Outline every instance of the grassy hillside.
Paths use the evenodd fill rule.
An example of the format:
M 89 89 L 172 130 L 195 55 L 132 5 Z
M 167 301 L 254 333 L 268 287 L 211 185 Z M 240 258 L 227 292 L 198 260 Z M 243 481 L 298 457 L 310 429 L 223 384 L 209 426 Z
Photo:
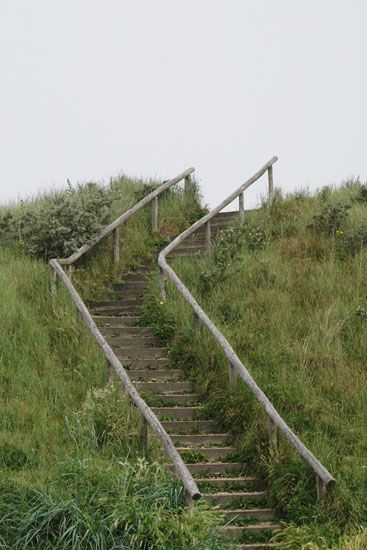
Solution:
M 95 195 L 107 201 L 102 218 L 94 217 L 91 225 L 86 218 L 81 225 L 94 232 L 102 222 L 114 217 L 150 190 L 144 183 L 122 179 L 106 189 L 91 186 L 47 196 L 1 209 L 0 284 L 0 428 L 0 548 L 5 549 L 128 549 L 219 548 L 217 521 L 202 505 L 195 514 L 183 509 L 183 494 L 179 483 L 169 477 L 158 463 L 163 463 L 159 446 L 153 444 L 149 455 L 143 461 L 140 446 L 140 418 L 116 384 L 107 384 L 104 359 L 76 315 L 68 297 L 60 286 L 56 305 L 52 306 L 48 285 L 48 233 L 44 229 L 47 222 L 62 246 L 65 228 L 63 214 L 70 216 L 83 204 L 89 204 L 92 218 Z M 121 233 L 122 260 L 114 275 L 136 261 L 133 250 L 141 254 L 150 254 L 157 242 L 149 235 L 149 211 L 144 213 Z M 174 191 L 162 199 L 160 241 L 168 232 L 180 230 L 199 209 L 196 195 L 187 200 L 180 192 Z M 93 297 L 109 274 L 109 244 L 99 247 L 98 256 L 85 259 L 74 277 L 85 296 Z M 81 236 L 76 230 L 70 237 L 77 239 Z M 110 202 L 111 188 L 115 198 Z
M 145 309 L 145 318 L 169 329 L 171 357 L 177 365 L 185 367 L 207 400 L 206 407 L 224 428 L 240 434 L 238 447 L 249 466 L 269 478 L 272 501 L 289 525 L 279 536 L 287 548 L 366 548 L 367 531 L 349 546 L 344 536 L 354 536 L 359 529 L 367 526 L 367 368 L 367 187 L 357 182 L 349 182 L 338 189 L 324 188 L 313 197 L 303 191 L 284 198 L 278 193 L 270 217 L 265 207 L 248 215 L 245 226 L 234 226 L 218 237 L 211 256 L 174 260 L 175 268 L 187 286 L 223 332 L 253 376 L 292 428 L 336 478 L 336 488 L 324 507 L 316 505 L 315 476 L 281 437 L 279 458 L 270 461 L 267 451 L 267 427 L 265 415 L 242 382 L 230 389 L 226 360 L 204 328 L 198 340 L 192 330 L 192 312 L 169 284 L 167 303 L 161 304 L 156 283 Z

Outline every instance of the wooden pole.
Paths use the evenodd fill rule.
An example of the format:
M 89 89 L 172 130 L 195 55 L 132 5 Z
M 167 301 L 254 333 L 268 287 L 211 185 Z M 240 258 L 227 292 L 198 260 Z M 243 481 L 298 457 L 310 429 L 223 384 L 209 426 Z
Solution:
M 159 267 L 158 272 L 159 286 L 161 299 L 164 301 L 166 300 L 165 280 L 165 275 L 163 270 Z
M 149 440 L 148 427 L 148 423 L 146 419 L 142 414 L 141 416 L 141 446 L 143 455 L 146 455 L 148 451 Z
M 274 196 L 273 174 L 273 167 L 271 166 L 269 166 L 268 171 L 268 208 L 270 211 L 273 202 Z
M 153 198 L 152 203 L 152 209 L 151 213 L 152 217 L 152 232 L 155 233 L 158 231 L 158 198 L 157 196 Z
M 277 426 L 269 416 L 268 418 L 268 425 L 269 443 L 270 454 L 274 455 L 277 453 L 278 449 L 277 427 Z
M 57 273 L 55 269 L 50 265 L 50 282 L 51 296 L 53 305 L 55 305 L 57 289 L 56 283 L 57 279 Z
M 211 249 L 211 224 L 210 220 L 206 223 L 205 242 L 205 248 L 208 253 Z
M 231 387 L 235 386 L 238 375 L 237 372 L 230 362 L 229 365 L 229 384 Z
M 244 205 L 244 192 L 241 192 L 239 196 L 239 217 L 240 223 L 243 223 L 245 218 Z
M 189 175 L 185 177 L 184 184 L 184 190 L 186 195 L 190 194 L 192 190 L 192 180 L 191 175 Z
M 321 504 L 325 501 L 327 490 L 327 486 L 320 477 L 316 475 L 317 491 L 317 501 L 320 505 Z
M 119 263 L 120 257 L 120 229 L 121 228 L 117 227 L 113 230 L 113 261 L 115 265 Z
M 201 325 L 199 317 L 194 312 L 193 321 L 193 328 L 195 336 L 197 337 L 200 335 L 200 331 Z

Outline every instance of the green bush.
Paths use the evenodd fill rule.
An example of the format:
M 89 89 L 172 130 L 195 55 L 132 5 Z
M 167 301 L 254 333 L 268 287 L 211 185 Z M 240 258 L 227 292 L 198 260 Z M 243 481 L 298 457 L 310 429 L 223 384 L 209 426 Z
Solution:
M 316 232 L 330 237 L 335 235 L 336 231 L 340 230 L 341 226 L 345 219 L 347 214 L 347 210 L 351 207 L 349 204 L 335 203 L 327 203 L 321 210 L 321 211 L 313 216 L 314 220 L 308 227 L 312 228 Z
M 109 220 L 109 206 L 114 198 L 110 189 L 104 189 L 96 184 L 91 183 L 86 185 L 83 192 L 70 188 L 65 193 L 51 196 L 46 200 L 40 202 L 33 208 L 28 209 L 20 221 L 25 252 L 34 257 L 45 259 L 66 257 L 97 235 Z

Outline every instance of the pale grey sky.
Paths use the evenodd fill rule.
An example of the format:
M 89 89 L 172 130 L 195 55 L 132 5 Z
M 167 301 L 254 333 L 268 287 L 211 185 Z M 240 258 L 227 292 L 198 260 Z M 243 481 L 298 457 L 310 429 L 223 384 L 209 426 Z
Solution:
M 0 202 L 13 199 L 53 185 L 62 186 L 66 181 L 103 180 L 122 171 L 131 175 L 171 177 L 191 165 L 196 167 L 206 202 L 215 205 L 274 154 L 280 159 L 274 170 L 276 184 L 287 190 L 307 185 L 313 188 L 355 175 L 367 179 L 367 77 L 366 0 L 53 0 L 0 0 Z M 253 201 L 265 184 L 250 193 L 248 201 Z

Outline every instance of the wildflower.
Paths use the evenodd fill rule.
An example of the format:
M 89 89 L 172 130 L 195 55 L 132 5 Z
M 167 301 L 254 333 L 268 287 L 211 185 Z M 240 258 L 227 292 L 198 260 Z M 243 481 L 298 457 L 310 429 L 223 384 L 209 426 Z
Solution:
M 162 301 L 160 301 L 160 305 L 163 305 L 165 303 Z

